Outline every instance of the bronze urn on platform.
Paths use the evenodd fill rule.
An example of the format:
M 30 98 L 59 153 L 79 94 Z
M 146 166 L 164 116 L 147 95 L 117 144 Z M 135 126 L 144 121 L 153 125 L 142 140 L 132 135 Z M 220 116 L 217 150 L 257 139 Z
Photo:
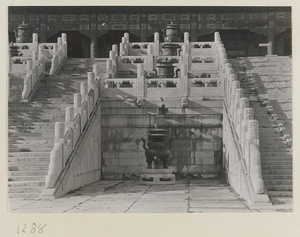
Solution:
M 23 23 L 19 25 L 17 30 L 15 30 L 16 43 L 32 43 L 32 29 L 30 25 L 24 22 L 21 22 Z
M 146 146 L 146 142 L 144 138 L 141 138 L 145 152 L 146 159 L 147 165 L 148 163 L 147 169 L 152 169 L 152 163 L 154 163 L 154 168 L 159 169 L 162 165 L 162 168 L 167 169 L 168 167 L 168 160 L 171 154 L 170 149 L 172 140 L 170 136 L 169 131 L 168 129 L 156 128 L 152 128 L 154 129 L 148 129 L 148 141 L 147 143 L 148 147 Z

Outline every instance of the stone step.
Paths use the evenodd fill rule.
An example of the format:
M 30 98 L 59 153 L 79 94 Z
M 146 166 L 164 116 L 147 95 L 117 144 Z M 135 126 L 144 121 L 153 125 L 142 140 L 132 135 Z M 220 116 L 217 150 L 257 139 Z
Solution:
M 38 166 L 34 165 L 36 166 L 21 166 L 11 165 L 13 166 L 9 166 L 8 169 L 10 171 L 48 171 L 48 165 Z
M 273 180 L 268 179 L 264 179 L 264 182 L 267 187 L 274 185 L 287 185 L 291 186 L 293 183 L 292 179 L 271 179 Z
M 261 146 L 264 146 L 261 148 L 288 148 L 287 144 L 286 144 L 281 141 L 279 141 L 275 142 L 273 140 L 271 144 L 265 143 L 261 143 L 264 142 L 264 140 L 263 139 L 260 143 Z M 268 140 L 265 141 L 266 142 L 268 142 Z
M 37 148 L 41 148 L 39 149 L 46 148 L 53 148 L 53 146 L 54 142 L 44 144 L 32 142 L 32 143 L 27 144 L 13 143 L 9 145 L 9 149 L 17 148 L 22 149 L 31 149 L 32 147 Z
M 25 187 L 9 187 L 8 190 L 9 193 L 41 193 L 41 192 L 43 188 L 43 186 L 29 186 Z
M 30 162 L 28 163 L 35 162 L 45 161 L 49 162 L 50 160 L 50 152 L 47 156 L 41 157 L 8 157 L 8 162 Z
M 30 176 L 45 176 L 49 173 L 48 172 L 47 170 L 39 170 L 35 171 L 8 171 L 8 177 L 21 176 L 21 177 Z
M 262 174 L 263 176 L 268 175 L 292 175 L 292 173 L 293 173 L 291 169 L 280 169 L 282 170 L 274 169 L 262 169 Z
M 285 152 L 281 152 L 277 151 L 279 152 L 274 151 L 276 152 L 270 151 L 261 151 L 261 156 L 265 157 L 266 156 L 281 156 L 292 155 L 292 153 L 291 149 L 287 149 L 287 151 Z
M 266 186 L 268 191 L 291 191 L 293 190 L 293 186 L 291 185 L 279 185 L 275 184 L 277 185 L 264 185 Z
M 18 130 L 20 131 L 13 129 L 8 129 L 8 132 L 12 134 L 12 133 L 15 134 L 19 134 L 23 135 L 28 134 L 33 134 L 37 136 L 41 134 L 48 135 L 53 134 L 54 136 L 55 129 L 48 129 L 42 130 L 44 129 L 28 130 Z
M 10 117 L 8 118 L 8 122 L 9 126 L 11 124 L 13 125 L 14 124 L 31 123 L 54 123 L 56 122 L 52 120 L 54 119 L 48 120 L 50 119 L 45 119 L 39 118 L 34 121 L 31 121 L 33 120 L 29 118 L 25 119 L 21 118 L 18 116 L 16 117 Z
M 290 150 L 290 148 L 286 147 L 285 148 L 283 147 L 273 148 L 275 147 L 267 147 L 261 146 L 260 149 L 261 152 L 269 152 L 267 151 L 274 152 L 289 152 Z
M 9 146 L 9 153 L 24 152 L 48 152 L 50 153 L 53 148 L 54 147 L 44 148 L 33 147 L 25 148 L 10 148 Z
M 279 170 L 292 170 L 292 164 L 278 165 L 280 164 L 262 164 L 262 168 L 265 170 L 276 170 L 274 169 Z
M 47 157 L 49 156 L 50 158 L 50 152 L 10 152 L 8 155 L 9 159 L 11 157 L 18 157 L 16 158 L 25 157 L 34 157 L 38 158 Z
M 287 141 L 286 140 L 284 137 L 276 136 L 276 137 L 274 136 L 272 137 L 267 138 L 269 139 L 262 139 L 260 142 L 260 144 L 267 144 L 269 143 L 274 144 L 281 143 L 285 144 L 283 143 Z
M 34 138 L 35 140 L 38 136 L 44 139 L 47 138 L 52 138 L 53 140 L 54 136 L 54 131 L 53 129 L 53 133 L 44 133 L 46 134 L 40 133 L 41 134 L 35 133 L 13 133 L 9 134 L 9 138 L 10 137 L 25 138 L 26 139 L 30 137 Z
M 14 182 L 15 181 L 26 181 L 24 180 L 29 181 L 45 181 L 45 176 L 43 175 L 44 176 L 40 176 L 36 175 L 38 176 L 14 176 L 8 177 L 8 181 Z
M 39 187 L 43 186 L 44 188 L 45 184 L 45 180 L 41 181 L 29 181 L 25 180 L 23 181 L 9 181 L 8 183 L 8 187 Z
M 12 130 L 22 131 L 25 130 L 29 131 L 39 129 L 39 130 L 48 129 L 53 129 L 53 131 L 55 127 L 55 123 L 52 122 L 48 124 L 46 123 L 39 125 L 13 125 L 9 124 L 8 128 Z
M 259 128 L 259 132 L 260 134 L 264 133 L 271 134 L 276 133 L 274 134 L 279 134 L 280 132 L 278 128 L 268 127 L 269 128 L 261 127 Z
M 30 140 L 30 139 L 33 140 L 40 138 L 47 140 L 49 140 L 49 138 L 53 139 L 55 135 L 49 132 L 48 132 L 44 134 L 43 133 L 37 134 L 39 133 L 23 132 L 22 133 L 20 132 L 16 133 L 8 132 L 8 138 L 14 139 L 14 138 Z M 52 130 L 55 131 L 55 129 Z
M 22 145 L 52 145 L 52 147 L 54 143 L 54 139 L 47 139 L 41 140 L 37 138 L 34 140 L 33 138 L 32 140 L 18 139 L 11 137 L 9 137 L 9 144 Z
M 263 173 L 263 179 L 266 180 L 290 180 L 294 177 L 293 176 L 292 174 L 269 174 Z
M 272 159 L 266 160 L 262 159 L 261 163 L 263 164 L 261 165 L 268 165 L 272 164 L 277 165 L 292 165 L 293 163 L 293 161 L 291 160 L 270 160 Z
M 288 146 L 286 141 L 282 142 L 284 141 L 277 141 L 277 142 L 273 140 L 274 141 L 264 140 L 266 139 L 261 139 L 260 142 L 260 147 L 263 148 L 267 149 L 270 148 L 289 148 L 289 146 Z
M 48 160 L 36 160 L 38 159 L 30 160 L 28 159 L 24 160 L 14 161 L 10 161 L 9 160 L 8 165 L 9 169 L 11 167 L 16 167 L 33 166 L 48 166 L 50 161 L 50 157 Z
M 268 194 L 272 197 L 293 197 L 293 191 L 275 191 L 271 190 L 273 191 L 269 190 L 271 191 L 268 190 Z
M 12 199 L 10 198 L 26 199 L 26 200 L 31 199 L 38 199 L 41 193 L 41 190 L 40 192 L 24 193 L 8 193 L 8 198 L 9 198 Z
M 294 158 L 290 155 L 283 155 L 279 156 L 271 155 L 262 155 L 261 158 L 263 160 L 275 160 L 273 161 L 280 160 L 291 160 Z

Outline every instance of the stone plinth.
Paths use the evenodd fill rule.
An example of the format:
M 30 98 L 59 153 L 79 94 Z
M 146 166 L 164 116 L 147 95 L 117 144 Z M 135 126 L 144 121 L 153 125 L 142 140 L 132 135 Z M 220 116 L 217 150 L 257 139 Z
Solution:
M 169 169 L 143 169 L 141 174 L 140 175 L 140 179 L 143 184 L 174 184 L 175 182 L 175 176 L 172 172 L 172 168 L 167 168 Z

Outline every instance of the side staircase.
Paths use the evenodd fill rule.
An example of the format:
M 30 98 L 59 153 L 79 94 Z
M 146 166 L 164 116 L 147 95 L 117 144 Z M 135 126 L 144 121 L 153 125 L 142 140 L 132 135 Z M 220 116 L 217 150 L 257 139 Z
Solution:
M 278 67 L 273 66 L 277 64 L 281 65 L 290 59 L 287 57 L 259 57 L 255 58 L 245 58 L 231 59 L 230 62 L 241 84 L 241 88 L 244 89 L 245 95 L 250 99 L 250 107 L 254 108 L 254 113 L 255 119 L 259 121 L 260 125 L 260 145 L 262 164 L 262 170 L 264 182 L 269 196 L 273 204 L 288 203 L 292 201 L 293 180 L 292 175 L 292 146 L 290 138 L 292 136 L 291 119 L 291 98 L 292 94 L 291 87 L 291 77 L 286 86 L 284 95 L 290 97 L 281 99 L 279 96 L 275 96 L 274 91 L 278 93 L 283 88 L 280 88 L 280 83 L 283 77 L 284 72 Z M 253 67 L 254 62 L 259 63 L 264 70 L 260 70 L 257 66 Z M 287 67 L 287 73 L 291 73 L 291 66 L 289 71 Z M 277 109 L 282 107 L 290 109 Z M 286 78 L 288 82 L 288 75 Z
M 65 108 L 73 104 L 74 93 L 80 93 L 80 83 L 87 80 L 87 72 L 92 71 L 92 67 L 95 60 L 68 59 L 58 74 L 45 77 L 41 82 L 36 93 L 31 102 L 10 101 L 8 105 L 8 134 L 9 146 L 8 163 L 9 175 L 8 173 L 9 198 L 38 198 L 44 186 L 49 164 L 50 154 L 54 144 L 54 126 L 56 122 L 65 120 Z

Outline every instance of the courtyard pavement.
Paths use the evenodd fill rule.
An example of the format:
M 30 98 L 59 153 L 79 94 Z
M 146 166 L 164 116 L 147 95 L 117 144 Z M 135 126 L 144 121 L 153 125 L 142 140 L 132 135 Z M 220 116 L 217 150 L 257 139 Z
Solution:
M 12 213 L 208 213 L 265 212 L 292 212 L 292 203 L 269 205 L 254 207 L 249 206 L 245 200 L 241 198 L 235 193 L 231 187 L 224 184 L 217 180 L 178 180 L 175 184 L 165 185 L 160 185 L 142 184 L 137 180 L 129 181 L 100 181 L 79 189 L 60 198 L 52 200 L 22 199 L 13 198 L 9 200 L 9 212 Z

